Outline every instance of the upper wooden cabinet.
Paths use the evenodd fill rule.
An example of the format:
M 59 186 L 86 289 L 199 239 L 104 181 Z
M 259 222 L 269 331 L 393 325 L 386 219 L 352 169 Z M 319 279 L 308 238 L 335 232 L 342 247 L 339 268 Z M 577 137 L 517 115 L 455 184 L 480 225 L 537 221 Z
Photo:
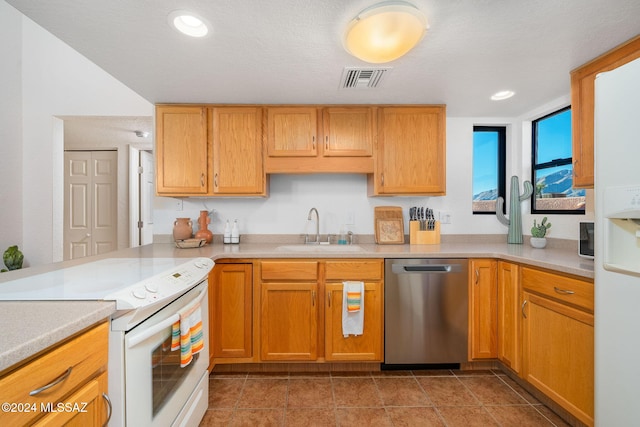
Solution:
M 263 165 L 262 144 L 262 108 L 256 107 L 221 107 L 212 109 L 212 116 L 210 133 L 212 138 L 213 154 L 213 195 L 266 195 L 266 178 Z
M 573 186 L 580 188 L 593 188 L 594 182 L 594 118 L 595 96 L 595 79 L 598 73 L 612 70 L 640 57 L 640 35 L 596 58 L 571 72 L 572 133 L 573 159 Z
M 378 110 L 377 156 L 374 173 L 369 180 L 369 195 L 445 195 L 446 189 L 446 106 L 423 106 L 421 107 L 385 107 Z
M 270 157 L 294 157 L 317 156 L 317 111 L 315 107 L 271 107 L 267 109 L 267 155 Z
M 203 196 L 266 195 L 266 176 L 264 172 L 262 154 L 262 107 L 219 107 L 162 105 L 156 107 L 156 178 L 158 195 L 167 196 Z
M 266 145 L 265 168 L 267 173 L 373 173 L 373 154 L 375 126 L 375 108 L 354 106 L 330 107 L 290 106 L 292 107 L 268 107 L 266 117 Z
M 158 195 L 175 196 L 205 195 L 209 194 L 209 182 L 210 148 L 207 136 L 207 108 L 199 106 L 156 106 L 156 190 Z
M 322 144 L 323 155 L 329 157 L 368 157 L 372 156 L 373 150 L 374 118 L 374 109 L 369 107 L 330 107 L 323 109 L 322 121 L 323 125 L 323 146 Z

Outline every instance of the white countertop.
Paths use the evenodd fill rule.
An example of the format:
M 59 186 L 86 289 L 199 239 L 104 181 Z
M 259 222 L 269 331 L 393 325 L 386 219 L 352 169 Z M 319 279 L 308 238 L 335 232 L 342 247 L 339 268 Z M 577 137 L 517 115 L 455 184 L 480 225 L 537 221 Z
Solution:
M 172 243 L 158 243 L 141 247 L 126 249 L 86 259 L 57 263 L 0 274 L 0 287 L 5 282 L 101 259 L 112 258 L 188 258 L 205 257 L 213 259 L 292 258 L 496 258 L 593 279 L 593 261 L 579 257 L 576 252 L 566 249 L 534 249 L 527 244 L 517 245 L 501 243 L 486 243 L 470 238 L 475 241 L 451 243 L 443 243 L 439 245 L 393 245 L 359 244 L 361 251 L 352 251 L 353 248 L 334 246 L 327 251 L 326 249 L 295 251 L 282 250 L 281 246 L 291 246 L 291 242 L 269 243 L 242 243 L 238 245 L 225 245 L 217 243 L 200 248 L 188 249 L 179 249 Z M 115 310 L 115 303 L 100 301 L 2 301 L 0 305 L 0 323 L 5 331 L 0 342 L 0 372 L 36 354 L 50 346 L 110 316 Z

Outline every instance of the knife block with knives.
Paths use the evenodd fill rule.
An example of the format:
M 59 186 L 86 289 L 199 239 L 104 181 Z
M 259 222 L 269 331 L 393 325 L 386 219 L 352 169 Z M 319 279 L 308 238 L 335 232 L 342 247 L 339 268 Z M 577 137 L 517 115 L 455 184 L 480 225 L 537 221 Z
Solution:
M 433 211 L 429 209 L 413 207 L 409 211 L 409 215 L 410 219 L 409 224 L 409 230 L 410 244 L 440 244 L 440 222 L 434 219 Z
M 440 221 L 435 221 L 433 230 L 421 230 L 420 227 L 421 225 L 419 220 L 414 220 L 409 222 L 410 234 L 410 244 L 440 244 Z

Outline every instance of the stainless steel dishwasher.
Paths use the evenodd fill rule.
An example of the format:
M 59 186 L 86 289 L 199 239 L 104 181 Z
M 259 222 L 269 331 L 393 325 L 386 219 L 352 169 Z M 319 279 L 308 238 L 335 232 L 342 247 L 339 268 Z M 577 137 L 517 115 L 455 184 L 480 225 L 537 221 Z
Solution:
M 448 364 L 468 362 L 468 259 L 385 259 L 385 365 L 410 364 Z

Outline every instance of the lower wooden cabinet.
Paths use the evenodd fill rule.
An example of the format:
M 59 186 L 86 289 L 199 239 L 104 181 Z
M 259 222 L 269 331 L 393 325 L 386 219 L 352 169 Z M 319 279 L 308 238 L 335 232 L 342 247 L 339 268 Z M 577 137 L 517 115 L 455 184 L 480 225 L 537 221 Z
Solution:
M 327 261 L 326 266 L 326 277 L 325 292 L 326 296 L 324 341 L 325 345 L 325 360 L 330 361 L 383 361 L 384 290 L 382 261 L 373 260 L 365 261 Z M 358 336 L 344 336 L 342 330 L 343 302 L 343 280 L 355 280 L 364 281 L 364 309 L 363 334 Z
M 303 361 L 312 361 L 317 359 L 318 306 L 318 283 L 306 282 L 296 282 L 294 283 L 262 283 L 261 288 L 261 359 L 267 361 L 278 360 Z
M 107 394 L 108 384 L 107 373 L 105 372 L 91 380 L 79 390 L 64 401 L 67 409 L 62 411 L 54 412 L 48 414 L 33 425 L 39 427 L 50 426 L 80 427 L 93 426 L 103 426 L 108 416 L 108 412 L 104 396 Z
M 521 310 L 520 269 L 519 265 L 499 260 L 497 272 L 497 298 L 498 348 L 497 357 L 503 364 L 518 374 L 521 368 L 521 343 L 520 326 Z
M 260 285 L 260 361 L 381 361 L 383 357 L 383 260 L 270 260 L 261 262 Z M 342 335 L 342 316 L 343 282 L 347 280 L 363 281 L 365 285 L 364 304 L 364 327 L 362 336 Z
M 469 308 L 469 360 L 484 359 L 493 359 L 497 357 L 497 337 L 498 333 L 497 322 L 497 288 L 496 277 L 497 261 L 492 259 L 472 259 L 470 261 Z
M 68 425 L 73 426 L 101 426 L 106 423 L 108 411 L 107 388 L 108 342 L 109 327 L 107 321 L 54 348 L 26 364 L 0 377 L 0 401 L 21 405 L 21 410 L 2 413 L 2 426 L 21 426 L 25 425 L 52 426 Z M 65 404 L 64 410 L 56 410 L 58 402 Z M 31 395 L 37 388 L 43 391 Z
M 523 303 L 522 314 L 523 340 L 522 377 L 560 405 L 585 424 L 594 425 L 594 332 L 593 299 L 589 300 L 588 295 L 592 296 L 593 284 L 589 282 L 523 267 L 522 271 Z
M 251 358 L 253 354 L 252 340 L 253 304 L 253 267 L 251 263 L 216 263 L 209 276 L 210 326 L 210 365 L 216 362 L 216 359 L 232 358 L 234 359 Z

